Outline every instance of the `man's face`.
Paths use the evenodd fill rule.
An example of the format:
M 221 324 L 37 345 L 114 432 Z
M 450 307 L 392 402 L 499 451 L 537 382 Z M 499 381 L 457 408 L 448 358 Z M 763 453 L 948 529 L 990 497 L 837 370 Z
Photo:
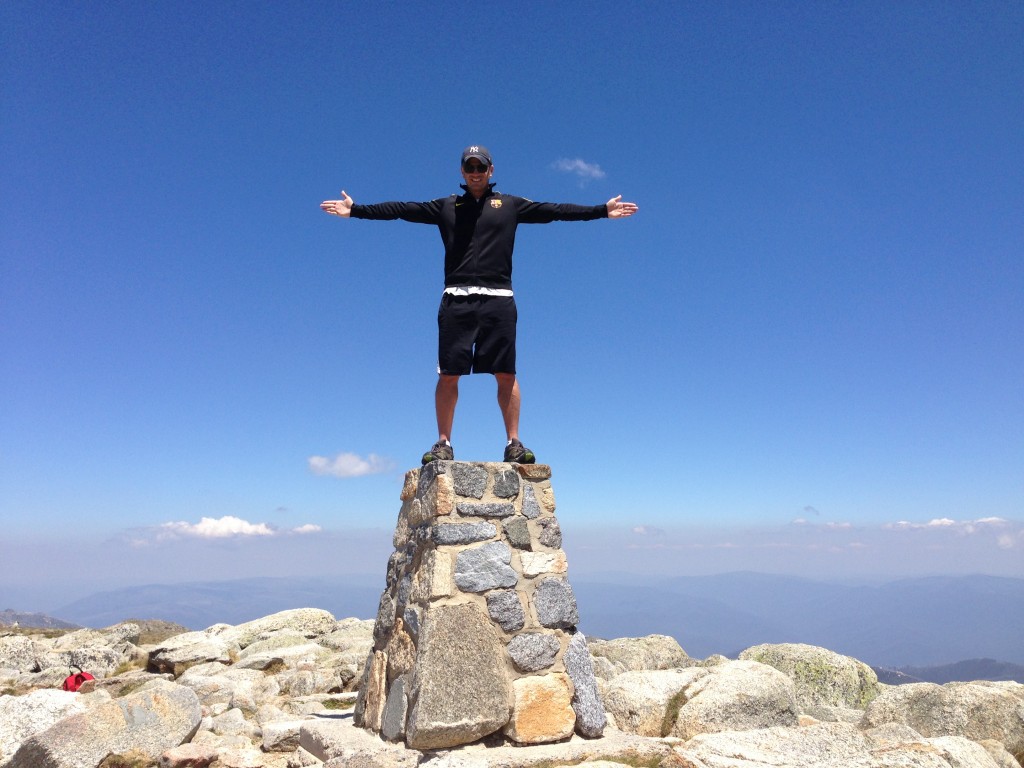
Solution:
M 484 162 L 476 158 L 470 157 L 463 163 L 461 171 L 467 187 L 471 193 L 478 197 L 486 191 L 488 185 L 494 169 L 493 165 L 485 165 Z

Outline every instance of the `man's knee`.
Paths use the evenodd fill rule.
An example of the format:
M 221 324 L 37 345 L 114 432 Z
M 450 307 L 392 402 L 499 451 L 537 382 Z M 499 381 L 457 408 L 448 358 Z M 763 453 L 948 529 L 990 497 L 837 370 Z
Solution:
M 516 382 L 516 374 L 512 373 L 494 373 L 499 389 L 505 389 L 514 386 Z

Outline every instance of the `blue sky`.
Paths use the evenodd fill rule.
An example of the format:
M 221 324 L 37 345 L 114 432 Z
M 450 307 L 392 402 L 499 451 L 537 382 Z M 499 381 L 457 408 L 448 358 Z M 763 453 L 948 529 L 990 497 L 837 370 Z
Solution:
M 444 278 L 436 229 L 399 222 L 341 221 L 317 208 L 344 188 L 359 202 L 429 199 L 457 192 L 459 151 L 472 142 L 491 148 L 499 190 L 540 200 L 598 203 L 620 193 L 641 206 L 632 219 L 521 227 L 515 248 L 524 442 L 550 465 L 573 570 L 621 569 L 653 574 L 759 569 L 828 578 L 968 571 L 1024 576 L 1024 51 L 1024 6 L 1013 2 L 576 4 L 42 3 L 0 3 L 0 493 L 0 601 L 20 609 L 122 583 L 252 575 L 383 572 L 403 474 L 434 440 L 435 312 Z M 499 460 L 504 437 L 490 378 L 464 380 L 452 439 L 460 460 Z

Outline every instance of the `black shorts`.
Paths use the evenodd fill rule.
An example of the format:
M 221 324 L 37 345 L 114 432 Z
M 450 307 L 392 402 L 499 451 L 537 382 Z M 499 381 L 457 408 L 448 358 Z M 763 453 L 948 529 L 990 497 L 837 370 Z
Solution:
M 515 373 L 517 311 L 514 297 L 480 295 L 456 296 L 443 293 L 438 313 L 439 342 L 438 351 L 438 373 L 448 375 L 464 375 L 472 373 Z

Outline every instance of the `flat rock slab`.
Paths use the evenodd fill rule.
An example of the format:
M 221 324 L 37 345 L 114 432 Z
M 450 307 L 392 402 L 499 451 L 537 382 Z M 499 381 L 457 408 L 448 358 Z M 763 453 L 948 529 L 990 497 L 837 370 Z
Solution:
M 301 728 L 300 745 L 331 768 L 354 764 L 384 768 L 410 768 L 433 756 L 467 768 L 530 768 L 534 766 L 571 765 L 598 758 L 611 761 L 626 759 L 635 762 L 652 762 L 672 752 L 671 745 L 661 740 L 635 736 L 607 727 L 602 738 L 584 739 L 577 736 L 560 743 L 523 746 L 514 744 L 498 737 L 492 737 L 479 743 L 442 751 L 419 751 L 388 743 L 371 733 L 353 725 L 351 714 L 308 721 Z

